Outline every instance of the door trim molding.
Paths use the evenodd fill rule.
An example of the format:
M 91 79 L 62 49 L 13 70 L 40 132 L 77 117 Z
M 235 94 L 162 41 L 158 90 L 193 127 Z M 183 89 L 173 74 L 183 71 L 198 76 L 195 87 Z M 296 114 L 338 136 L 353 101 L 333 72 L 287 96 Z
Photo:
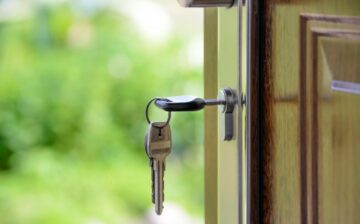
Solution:
M 217 195 L 218 189 L 218 177 L 218 153 L 217 151 L 218 139 L 217 135 L 218 131 L 218 123 L 216 121 L 218 117 L 218 111 L 216 107 L 206 107 L 204 113 L 204 164 L 205 176 L 204 174 L 205 182 L 204 186 L 205 188 L 205 224 L 217 224 L 218 216 L 218 199 Z M 216 8 L 204 9 L 204 98 L 211 99 L 217 98 L 218 88 L 217 70 L 218 26 L 218 19 L 217 21 L 218 14 Z
M 247 25 L 246 32 L 246 126 L 245 130 L 246 158 L 246 204 L 247 208 L 246 213 L 246 224 L 255 223 L 259 223 L 263 218 L 261 217 L 260 202 L 261 197 L 260 178 L 262 167 L 260 163 L 261 152 L 260 149 L 260 135 L 261 129 L 259 128 L 261 117 L 260 99 L 261 94 L 260 81 L 261 76 L 260 73 L 262 70 L 260 61 L 263 53 L 260 47 L 261 36 L 260 35 L 260 27 L 262 23 L 260 15 L 262 14 L 260 5 L 262 1 L 254 0 L 248 0 L 246 3 L 247 16 L 246 21 Z

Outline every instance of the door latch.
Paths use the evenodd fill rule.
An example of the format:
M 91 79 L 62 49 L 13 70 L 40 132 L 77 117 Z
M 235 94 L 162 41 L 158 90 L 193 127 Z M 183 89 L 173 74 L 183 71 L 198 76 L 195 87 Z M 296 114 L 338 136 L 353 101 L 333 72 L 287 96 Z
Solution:
M 198 111 L 202 109 L 206 106 L 210 106 L 219 105 L 223 107 L 222 112 L 224 115 L 224 140 L 229 141 L 233 139 L 234 128 L 233 125 L 234 121 L 233 114 L 235 107 L 238 103 L 238 98 L 236 92 L 230 88 L 226 88 L 221 90 L 217 99 L 204 99 L 196 97 L 190 96 L 178 96 L 163 98 L 157 98 L 154 102 L 156 106 L 163 110 L 170 112 Z

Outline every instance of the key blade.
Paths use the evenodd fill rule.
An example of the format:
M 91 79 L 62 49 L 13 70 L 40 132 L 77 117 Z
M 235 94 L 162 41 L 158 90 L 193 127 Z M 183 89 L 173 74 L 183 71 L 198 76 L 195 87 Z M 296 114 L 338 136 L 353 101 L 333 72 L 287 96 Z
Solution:
M 163 210 L 164 192 L 164 177 L 165 163 L 166 157 L 170 154 L 171 150 L 171 131 L 169 125 L 163 126 L 166 124 L 163 122 L 156 122 L 149 125 L 148 133 L 148 137 L 146 146 L 149 157 L 152 158 L 153 164 L 152 168 L 154 176 L 153 178 L 154 190 L 154 196 L 155 212 L 159 215 L 161 215 Z
M 155 186 L 155 213 L 156 211 L 157 215 L 161 215 L 164 207 L 163 208 L 164 194 L 164 178 L 163 180 L 164 174 L 164 162 L 161 160 L 155 160 L 154 162 Z

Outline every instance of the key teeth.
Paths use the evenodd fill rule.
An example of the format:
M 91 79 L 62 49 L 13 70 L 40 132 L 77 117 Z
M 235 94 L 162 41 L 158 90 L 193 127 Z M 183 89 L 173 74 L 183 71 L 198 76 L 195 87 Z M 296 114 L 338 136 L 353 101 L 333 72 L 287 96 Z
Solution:
M 152 203 L 155 204 L 155 193 L 152 193 Z
M 151 186 L 152 190 L 151 188 L 152 192 L 152 203 L 155 204 L 155 182 L 154 180 L 155 176 L 153 168 L 153 160 L 151 157 L 150 161 L 151 171 L 151 180 L 152 184 Z
M 155 209 L 156 214 L 159 216 L 161 215 L 164 207 L 163 205 L 162 208 L 159 210 L 157 210 Z
M 164 189 L 165 191 L 164 178 L 162 181 L 162 187 L 163 185 L 162 190 L 163 188 L 162 195 L 162 200 L 164 203 Z

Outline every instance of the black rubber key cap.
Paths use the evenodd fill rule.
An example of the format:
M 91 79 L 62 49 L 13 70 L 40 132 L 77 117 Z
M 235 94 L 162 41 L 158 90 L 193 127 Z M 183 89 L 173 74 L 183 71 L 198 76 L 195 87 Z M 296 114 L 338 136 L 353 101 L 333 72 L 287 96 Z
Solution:
M 193 111 L 195 111 L 203 109 L 206 104 L 205 100 L 203 99 L 191 96 L 173 96 L 175 97 L 161 98 L 155 100 L 155 105 L 161 109 L 170 112 Z

